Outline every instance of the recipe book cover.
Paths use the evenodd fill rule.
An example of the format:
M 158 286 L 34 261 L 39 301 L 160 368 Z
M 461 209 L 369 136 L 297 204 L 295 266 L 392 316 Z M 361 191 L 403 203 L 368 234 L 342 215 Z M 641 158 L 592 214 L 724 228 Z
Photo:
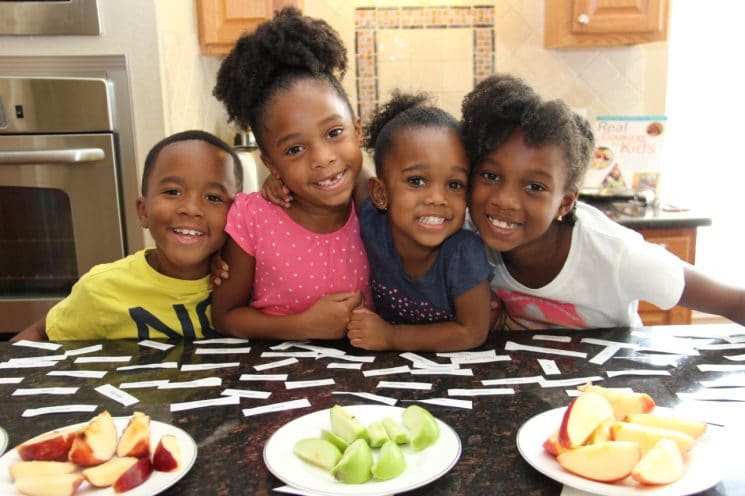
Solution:
M 590 194 L 610 195 L 622 193 L 637 193 L 648 189 L 658 194 L 664 137 L 666 130 L 666 116 L 597 116 L 594 125 L 595 147 L 583 185 L 583 192 Z

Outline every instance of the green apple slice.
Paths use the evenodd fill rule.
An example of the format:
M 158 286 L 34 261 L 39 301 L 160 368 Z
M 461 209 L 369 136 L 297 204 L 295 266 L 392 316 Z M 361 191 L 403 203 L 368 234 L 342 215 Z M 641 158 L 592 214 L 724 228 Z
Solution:
M 364 426 L 356 417 L 339 405 L 334 405 L 330 410 L 330 420 L 332 432 L 338 436 L 348 444 L 350 444 L 357 439 L 369 439 L 367 430 Z
M 342 482 L 347 483 L 356 484 L 365 482 L 371 478 L 371 468 L 373 464 L 372 452 L 367 442 L 363 439 L 357 439 L 351 443 L 335 466 L 331 470 L 332 475 Z
M 342 456 L 341 451 L 333 444 L 327 440 L 315 438 L 307 438 L 296 442 L 294 446 L 293 451 L 296 455 L 305 461 L 329 471 L 338 463 Z
M 371 448 L 377 448 L 382 446 L 385 442 L 389 440 L 389 437 L 383 424 L 382 421 L 376 421 L 368 425 L 369 443 Z
M 330 442 L 338 448 L 342 453 L 348 447 L 348 443 L 338 436 L 332 432 L 325 429 L 321 429 L 321 438 Z
M 371 471 L 374 478 L 381 480 L 388 480 L 396 477 L 402 473 L 406 467 L 405 457 L 400 447 L 393 440 L 388 440 L 381 447 L 377 462 L 372 466 Z
M 410 442 L 410 438 L 409 433 L 405 430 L 401 424 L 392 418 L 388 417 L 383 419 L 383 424 L 389 438 L 398 444 L 407 444 Z
M 435 443 L 439 437 L 440 431 L 437 421 L 428 410 L 418 405 L 411 405 L 403 411 L 402 418 L 404 424 L 411 434 L 411 445 L 418 451 L 419 451 Z

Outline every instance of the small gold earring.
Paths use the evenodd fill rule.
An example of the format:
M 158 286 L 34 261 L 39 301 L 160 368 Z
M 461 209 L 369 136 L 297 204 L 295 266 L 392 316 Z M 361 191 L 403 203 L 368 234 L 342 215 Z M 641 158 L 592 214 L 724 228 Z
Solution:
M 561 216 L 560 214 L 557 218 L 558 223 L 559 222 L 562 222 L 563 218 L 562 214 Z

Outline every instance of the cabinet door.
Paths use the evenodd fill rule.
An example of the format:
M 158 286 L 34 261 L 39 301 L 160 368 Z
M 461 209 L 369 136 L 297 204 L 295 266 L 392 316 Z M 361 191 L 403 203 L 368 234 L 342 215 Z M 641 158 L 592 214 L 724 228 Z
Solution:
M 622 45 L 634 44 L 665 40 L 667 36 L 668 12 L 669 0 L 545 0 L 545 47 L 552 47 Z

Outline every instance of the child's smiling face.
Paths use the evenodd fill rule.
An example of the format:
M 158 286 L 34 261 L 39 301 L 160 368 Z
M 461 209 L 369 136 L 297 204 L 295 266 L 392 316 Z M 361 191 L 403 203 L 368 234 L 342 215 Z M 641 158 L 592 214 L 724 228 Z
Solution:
M 148 186 L 145 195 L 137 199 L 137 207 L 142 226 L 148 228 L 157 246 L 148 259 L 149 263 L 160 273 L 177 279 L 196 279 L 209 275 L 209 256 L 220 249 L 225 239 L 224 229 L 228 209 L 237 191 L 236 181 L 233 172 L 233 160 L 226 152 L 204 141 L 197 139 L 173 142 L 164 147 L 158 155 L 148 179 Z
M 522 130 L 517 129 L 503 145 L 487 154 L 475 167 L 471 187 L 469 208 L 471 217 L 483 240 L 492 249 L 505 252 L 522 247 L 539 246 L 543 235 L 547 232 L 556 218 L 569 212 L 577 196 L 577 192 L 565 192 L 567 173 L 564 156 L 560 147 L 553 145 L 530 147 L 524 143 Z
M 439 246 L 445 239 L 461 229 L 464 221 L 466 205 L 466 191 L 469 167 L 468 158 L 457 133 L 447 127 L 421 127 L 402 130 L 394 137 L 392 149 L 385 154 L 381 181 L 371 181 L 371 195 L 376 205 L 387 207 L 391 227 L 396 247 L 400 254 L 415 253 L 422 248 L 426 250 Z
M 348 207 L 362 164 L 362 155 L 359 142 L 360 132 L 359 122 L 353 116 L 346 102 L 329 83 L 306 78 L 295 82 L 289 89 L 281 89 L 268 103 L 263 112 L 265 116 L 262 133 L 263 149 L 262 159 L 269 169 L 278 174 L 293 194 L 294 203 L 305 209 Z

